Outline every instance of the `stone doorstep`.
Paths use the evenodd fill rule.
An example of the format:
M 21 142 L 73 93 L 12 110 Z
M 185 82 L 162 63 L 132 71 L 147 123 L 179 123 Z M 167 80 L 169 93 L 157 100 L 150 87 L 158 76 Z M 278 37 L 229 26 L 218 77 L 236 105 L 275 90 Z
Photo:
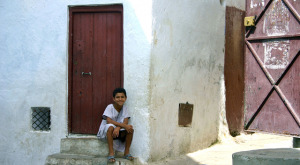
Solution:
M 47 157 L 45 165 L 139 165 L 139 161 L 136 159 L 132 161 L 127 160 L 119 157 L 116 157 L 116 161 L 113 163 L 109 163 L 107 159 L 107 157 L 98 156 L 84 155 L 75 154 L 57 153 L 59 154 L 54 154 Z
M 97 156 L 107 156 L 108 152 L 108 150 L 107 143 L 100 140 L 96 137 L 86 137 L 84 138 L 80 137 L 78 138 L 67 138 L 61 139 L 61 143 L 60 150 L 61 153 L 78 154 L 88 155 Z
M 122 152 L 115 152 L 116 162 L 114 163 L 108 163 L 107 158 L 108 152 L 107 143 L 100 140 L 95 136 L 90 136 L 88 137 L 74 137 L 61 139 L 60 153 L 49 155 L 46 160 L 46 165 L 105 165 L 109 164 L 114 165 L 137 165 L 141 164 L 137 157 L 134 161 L 130 161 L 122 158 L 123 154 Z
M 96 137 L 87 137 L 83 138 L 67 138 L 61 139 L 60 153 L 77 154 L 83 155 L 100 156 L 106 157 L 107 156 L 109 152 L 108 150 L 107 143 L 100 140 Z M 122 157 L 123 156 L 123 152 L 121 152 L 115 151 L 115 155 L 118 157 Z

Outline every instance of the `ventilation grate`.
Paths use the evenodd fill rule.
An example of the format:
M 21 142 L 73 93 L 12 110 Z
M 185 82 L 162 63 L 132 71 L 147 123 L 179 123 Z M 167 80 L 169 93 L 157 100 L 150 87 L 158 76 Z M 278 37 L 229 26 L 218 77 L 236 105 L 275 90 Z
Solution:
M 190 127 L 192 123 L 193 111 L 193 104 L 189 104 L 188 101 L 186 104 L 182 103 L 179 104 L 179 114 L 178 112 L 179 117 L 178 124 L 180 127 Z
M 50 129 L 51 122 L 50 113 L 50 108 L 48 107 L 31 107 L 32 111 L 32 126 L 33 130 L 40 131 L 49 131 Z

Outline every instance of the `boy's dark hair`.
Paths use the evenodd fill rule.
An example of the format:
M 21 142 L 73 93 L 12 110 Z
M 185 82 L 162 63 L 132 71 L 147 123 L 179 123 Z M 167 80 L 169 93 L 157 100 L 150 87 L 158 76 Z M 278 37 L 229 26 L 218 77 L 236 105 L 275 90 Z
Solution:
M 127 91 L 123 88 L 116 88 L 113 92 L 113 97 L 115 97 L 117 93 L 124 93 L 125 97 L 127 97 L 126 92 Z

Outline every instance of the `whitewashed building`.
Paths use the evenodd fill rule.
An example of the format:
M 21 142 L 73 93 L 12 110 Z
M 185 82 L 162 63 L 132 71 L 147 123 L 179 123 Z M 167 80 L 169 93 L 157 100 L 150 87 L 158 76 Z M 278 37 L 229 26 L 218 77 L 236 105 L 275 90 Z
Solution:
M 110 6 L 117 5 L 121 6 L 121 24 L 122 44 L 119 48 L 121 56 L 121 85 L 127 90 L 128 96 L 127 104 L 132 115 L 131 122 L 135 128 L 135 132 L 131 152 L 143 162 L 155 161 L 183 154 L 205 148 L 216 142 L 221 134 L 226 132 L 224 75 L 225 13 L 226 6 L 234 6 L 243 10 L 245 1 L 207 0 L 55 0 L 50 1 L 44 0 L 12 0 L 8 1 L 0 0 L 0 7 L 0 133 L 0 164 L 23 164 L 38 165 L 43 164 L 48 155 L 59 152 L 60 140 L 71 134 L 76 134 L 71 131 L 70 120 L 71 103 L 70 96 L 74 87 L 72 76 L 71 52 L 75 52 L 75 40 L 70 44 L 72 37 L 70 33 L 70 10 L 79 6 L 84 6 L 87 11 L 89 7 Z M 43 131 L 33 127 L 33 123 L 36 119 L 34 109 L 48 109 L 50 122 L 48 130 Z M 193 106 L 192 122 L 186 127 L 179 126 L 179 104 L 187 102 Z M 78 73 L 86 72 L 81 76 L 95 76 L 95 71 L 88 75 L 89 70 L 83 70 Z

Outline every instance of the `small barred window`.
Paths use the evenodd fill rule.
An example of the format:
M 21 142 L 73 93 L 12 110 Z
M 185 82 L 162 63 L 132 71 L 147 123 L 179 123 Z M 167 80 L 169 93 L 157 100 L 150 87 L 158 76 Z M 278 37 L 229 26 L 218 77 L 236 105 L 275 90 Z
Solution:
M 48 107 L 31 107 L 32 111 L 32 126 L 33 130 L 38 131 L 50 131 L 51 120 L 50 113 L 50 108 Z

